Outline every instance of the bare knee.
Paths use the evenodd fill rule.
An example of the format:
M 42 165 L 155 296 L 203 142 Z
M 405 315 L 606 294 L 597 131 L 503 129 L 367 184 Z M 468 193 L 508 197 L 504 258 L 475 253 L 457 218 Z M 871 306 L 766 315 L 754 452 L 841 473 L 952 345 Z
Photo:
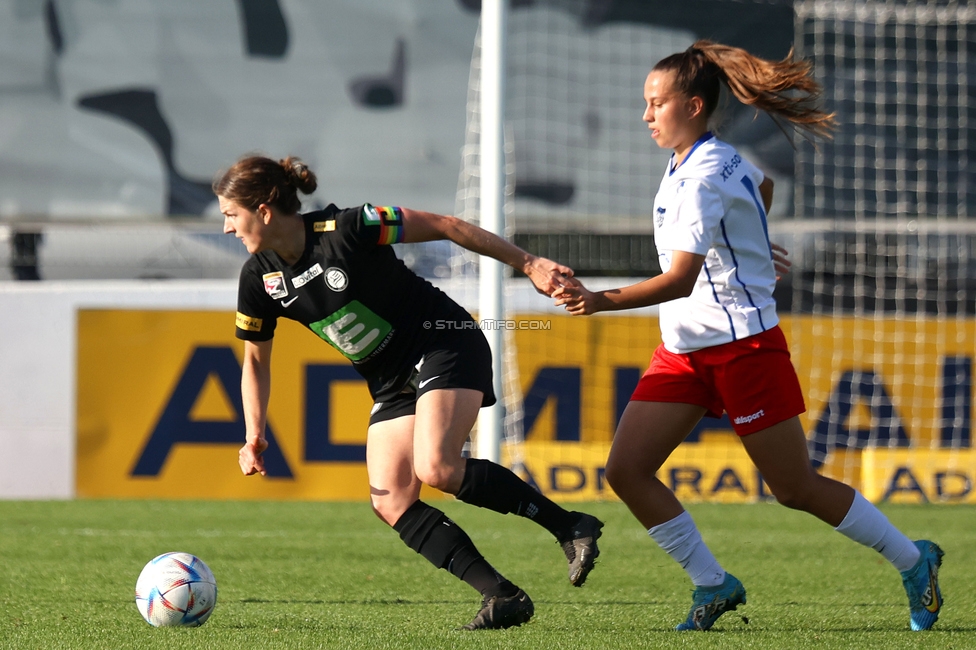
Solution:
M 415 473 L 421 482 L 429 486 L 448 493 L 456 493 L 460 487 L 460 483 L 463 473 L 458 467 L 442 458 L 431 458 L 433 459 L 415 460 Z
M 617 462 L 613 457 L 607 459 L 605 470 L 605 478 L 608 484 L 615 492 L 619 492 L 619 489 L 626 485 L 627 481 L 626 477 L 629 473 L 629 469 L 625 464 Z
M 805 511 L 809 510 L 809 500 L 808 495 L 799 492 L 780 490 L 773 493 L 778 503 L 788 508 L 796 510 Z
M 790 509 L 810 512 L 815 502 L 817 494 L 815 476 L 805 476 L 785 485 L 769 486 L 778 503 Z
M 608 484 L 618 495 L 627 490 L 634 487 L 642 491 L 645 480 L 653 480 L 655 473 L 652 469 L 635 464 L 627 459 L 612 455 L 608 458 L 605 468 L 605 478 Z

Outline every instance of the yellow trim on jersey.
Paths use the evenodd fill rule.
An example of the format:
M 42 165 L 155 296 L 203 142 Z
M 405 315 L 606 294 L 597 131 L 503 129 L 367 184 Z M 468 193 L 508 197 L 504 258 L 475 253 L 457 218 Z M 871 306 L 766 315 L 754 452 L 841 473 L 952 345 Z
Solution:
M 237 328 L 247 331 L 261 331 L 263 320 L 264 319 L 252 317 L 238 312 L 236 314 L 236 324 Z

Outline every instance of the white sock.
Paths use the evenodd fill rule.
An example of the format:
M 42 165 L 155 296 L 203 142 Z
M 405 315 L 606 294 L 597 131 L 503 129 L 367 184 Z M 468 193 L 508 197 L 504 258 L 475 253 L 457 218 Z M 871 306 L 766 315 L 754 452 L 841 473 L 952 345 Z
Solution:
M 683 511 L 682 514 L 669 521 L 649 529 L 647 534 L 686 571 L 695 586 L 712 587 L 722 584 L 726 574 L 703 541 L 699 531 L 687 511 Z
M 890 523 L 886 516 L 858 492 L 855 489 L 855 498 L 845 518 L 835 530 L 861 544 L 873 548 L 879 552 L 901 572 L 911 569 L 920 558 L 920 552 L 913 542 Z

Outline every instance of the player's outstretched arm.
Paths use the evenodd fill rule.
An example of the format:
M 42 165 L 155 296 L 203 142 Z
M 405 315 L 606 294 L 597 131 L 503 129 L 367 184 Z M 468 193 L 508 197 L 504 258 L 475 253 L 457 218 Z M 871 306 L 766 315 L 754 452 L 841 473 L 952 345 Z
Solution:
M 246 430 L 246 442 L 239 452 L 239 465 L 245 475 L 259 474 L 263 476 L 267 474 L 262 453 L 268 448 L 265 431 L 271 383 L 270 378 L 270 371 L 272 340 L 257 342 L 245 341 L 241 388 Z
M 573 277 L 572 269 L 548 259 L 530 254 L 504 239 L 479 227 L 454 217 L 401 208 L 403 213 L 405 243 L 441 240 L 449 240 L 470 251 L 496 259 L 522 272 L 531 280 L 538 291 L 551 296 L 555 290 L 567 284 L 566 278 Z
M 594 292 L 589 291 L 576 280 L 569 286 L 560 287 L 552 295 L 557 306 L 562 306 L 573 315 L 586 315 L 602 311 L 622 310 L 654 305 L 690 295 L 694 287 L 704 261 L 704 256 L 680 251 L 673 251 L 671 268 L 665 273 L 632 285 L 620 288 Z

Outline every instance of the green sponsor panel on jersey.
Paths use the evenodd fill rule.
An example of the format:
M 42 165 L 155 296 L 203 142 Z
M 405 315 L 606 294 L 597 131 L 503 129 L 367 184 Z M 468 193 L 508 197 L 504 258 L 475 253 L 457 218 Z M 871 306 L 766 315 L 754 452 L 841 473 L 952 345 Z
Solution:
M 392 329 L 391 325 L 360 302 L 354 300 L 324 319 L 309 325 L 312 330 L 350 360 L 358 361 L 369 355 L 381 344 Z

